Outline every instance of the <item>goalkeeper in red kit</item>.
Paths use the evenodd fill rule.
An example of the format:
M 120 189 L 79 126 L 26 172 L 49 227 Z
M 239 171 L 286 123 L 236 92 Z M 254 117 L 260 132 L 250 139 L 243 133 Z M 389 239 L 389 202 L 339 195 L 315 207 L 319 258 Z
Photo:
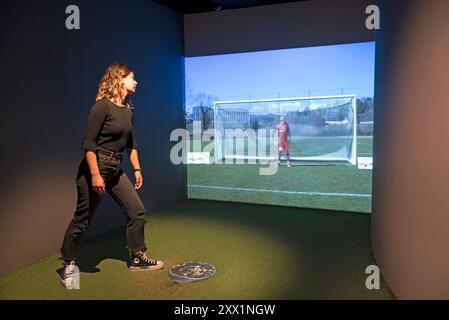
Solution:
M 288 142 L 290 135 L 290 129 L 288 124 L 285 120 L 283 116 L 282 117 L 281 115 L 279 124 L 278 124 L 276 129 L 278 136 L 278 164 L 282 163 L 281 162 L 281 152 L 284 151 L 286 155 L 287 162 L 287 166 L 291 168 L 291 165 L 289 155 L 289 149 Z

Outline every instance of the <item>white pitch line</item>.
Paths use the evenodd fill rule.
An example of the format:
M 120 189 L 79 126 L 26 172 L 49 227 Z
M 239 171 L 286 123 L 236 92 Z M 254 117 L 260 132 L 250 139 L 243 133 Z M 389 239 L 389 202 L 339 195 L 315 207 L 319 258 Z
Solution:
M 311 192 L 289 191 L 276 190 L 264 189 L 256 189 L 244 188 L 234 187 L 236 188 L 217 186 L 195 185 L 188 185 L 188 187 L 197 188 L 215 189 L 228 190 L 242 191 L 255 192 L 263 192 L 280 193 L 300 195 L 306 195 L 329 196 L 334 196 L 351 197 L 355 197 L 370 198 L 373 197 L 369 194 L 365 194 L 343 193 L 335 193 L 315 192 Z

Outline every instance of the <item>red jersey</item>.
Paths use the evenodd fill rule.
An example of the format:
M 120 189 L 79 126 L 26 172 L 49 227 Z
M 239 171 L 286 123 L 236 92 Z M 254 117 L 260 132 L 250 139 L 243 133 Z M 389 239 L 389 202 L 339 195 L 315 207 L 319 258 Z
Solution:
M 277 125 L 278 137 L 281 139 L 286 140 L 289 132 L 289 127 L 287 122 L 286 121 L 282 121 Z

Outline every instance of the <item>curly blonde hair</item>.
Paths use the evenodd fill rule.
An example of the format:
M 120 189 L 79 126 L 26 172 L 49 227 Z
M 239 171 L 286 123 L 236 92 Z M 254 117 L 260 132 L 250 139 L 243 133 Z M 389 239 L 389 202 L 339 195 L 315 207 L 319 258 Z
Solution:
M 116 99 L 122 95 L 124 85 L 121 81 L 124 77 L 128 76 L 133 71 L 128 65 L 121 63 L 115 62 L 110 65 L 105 72 L 100 81 L 98 87 L 98 92 L 96 96 L 96 101 L 101 99 L 106 98 L 116 103 Z

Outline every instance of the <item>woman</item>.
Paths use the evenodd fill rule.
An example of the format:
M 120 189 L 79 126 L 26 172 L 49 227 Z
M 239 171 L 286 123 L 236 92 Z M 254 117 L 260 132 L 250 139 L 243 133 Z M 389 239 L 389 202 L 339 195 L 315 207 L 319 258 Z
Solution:
M 98 207 L 106 190 L 123 210 L 127 219 L 126 237 L 131 259 L 129 265 L 130 270 L 158 270 L 164 267 L 163 262 L 150 259 L 145 255 L 146 247 L 144 240 L 145 208 L 136 191 L 141 188 L 143 180 L 138 157 L 137 143 L 133 135 L 133 108 L 129 101 L 129 96 L 136 91 L 137 82 L 134 78 L 134 73 L 128 66 L 118 63 L 113 63 L 108 68 L 100 81 L 95 103 L 89 112 L 87 127 L 81 145 L 85 152 L 85 156 L 79 166 L 76 183 L 78 196 L 76 210 L 65 234 L 61 250 L 63 258 L 64 272 L 62 283 L 67 286 L 73 286 L 75 281 L 76 255 L 79 240 L 83 232 L 87 229 L 93 215 Z M 121 168 L 121 164 L 125 148 L 127 149 L 130 161 L 133 168 L 136 182 L 133 186 L 128 177 Z

